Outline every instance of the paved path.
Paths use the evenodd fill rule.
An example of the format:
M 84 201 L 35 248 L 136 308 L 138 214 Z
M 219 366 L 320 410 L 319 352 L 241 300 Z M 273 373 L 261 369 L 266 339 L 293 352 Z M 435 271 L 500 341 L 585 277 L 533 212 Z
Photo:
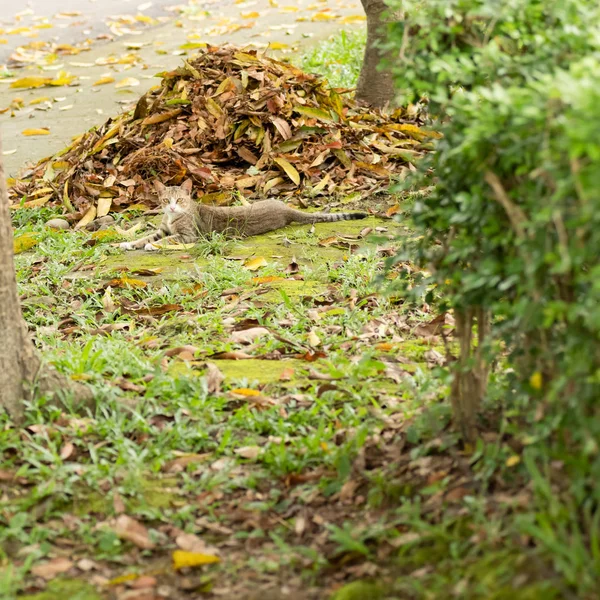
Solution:
M 328 0 L 317 2 L 313 0 L 250 0 L 241 4 L 228 0 L 210 0 L 191 2 L 184 12 L 168 12 L 164 1 L 149 3 L 142 0 L 32 0 L 30 14 L 23 15 L 16 23 L 4 1 L 0 10 L 0 39 L 9 42 L 0 46 L 0 74 L 4 69 L 1 63 L 7 60 L 11 78 L 0 80 L 0 112 L 19 97 L 24 107 L 20 110 L 9 110 L 0 115 L 0 131 L 2 135 L 5 165 L 8 176 L 13 176 L 29 162 L 38 160 L 68 145 L 72 138 L 135 102 L 138 97 L 157 82 L 155 73 L 176 67 L 184 56 L 195 53 L 191 45 L 200 43 L 266 46 L 275 42 L 283 53 L 326 37 L 341 28 L 364 27 L 360 0 Z M 86 50 L 74 55 L 58 55 L 53 62 L 43 55 L 33 63 L 17 68 L 9 60 L 19 45 L 53 40 L 58 43 L 78 44 L 87 38 L 94 40 L 84 45 Z M 61 69 L 77 77 L 70 85 L 23 90 L 11 88 L 10 81 L 30 75 L 55 77 Z M 23 130 L 48 128 L 50 135 L 24 137 Z M 92 85 L 103 78 L 114 78 L 109 84 Z M 137 85 L 117 88 L 126 78 Z M 50 23 L 50 28 L 33 29 L 32 25 Z M 107 41 L 94 39 L 109 34 L 113 38 Z M 64 13 L 81 12 L 75 15 L 57 15 L 57 9 Z M 22 33 L 8 33 L 16 28 L 25 28 Z M 49 98 L 36 105 L 29 103 L 41 98 Z M 115 14 L 126 16 L 122 19 L 110 18 Z M 25 57 L 35 51 L 28 47 Z

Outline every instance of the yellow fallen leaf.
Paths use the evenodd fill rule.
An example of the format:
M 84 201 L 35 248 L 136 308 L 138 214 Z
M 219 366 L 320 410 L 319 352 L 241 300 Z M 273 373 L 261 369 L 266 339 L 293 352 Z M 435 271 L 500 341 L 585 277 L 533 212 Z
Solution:
M 274 162 L 278 164 L 284 171 L 293 182 L 298 186 L 300 182 L 300 175 L 294 166 L 286 160 L 282 158 L 274 158 Z
M 131 77 L 126 77 L 115 84 L 115 88 L 120 89 L 128 87 L 134 87 L 140 85 L 140 81 L 138 79 Z
M 207 47 L 207 43 L 201 42 L 187 42 L 179 46 L 180 49 L 185 50 L 192 50 Z
M 70 74 L 64 71 L 60 71 L 55 79 L 50 80 L 48 83 L 52 86 L 59 86 L 68 85 L 73 82 L 76 78 L 76 76 Z
M 180 114 L 183 109 L 177 108 L 165 112 L 152 115 L 146 118 L 142 121 L 142 125 L 148 125 L 160 123 L 170 119 Z
M 311 346 L 315 347 L 320 345 L 321 341 L 317 334 L 312 330 L 311 330 L 308 335 L 308 341 Z
M 364 21 L 366 21 L 366 16 L 364 15 L 349 15 L 345 17 L 343 17 L 340 21 L 340 23 L 347 24 Z
M 133 581 L 139 578 L 139 574 L 129 573 L 131 574 L 127 574 L 119 576 L 108 581 L 109 586 L 110 585 L 119 585 L 126 582 Z
M 147 287 L 147 283 L 145 281 L 133 278 L 125 277 L 118 278 L 113 279 L 108 282 L 107 287 L 118 288 L 130 287 L 137 288 L 143 288 Z
M 520 463 L 521 458 L 517 455 L 514 455 L 509 457 L 506 461 L 506 465 L 507 467 L 511 467 L 515 466 Z
M 96 206 L 91 206 L 87 211 L 79 222 L 75 225 L 74 229 L 80 229 L 84 227 L 90 223 L 95 219 L 96 215 Z
M 135 19 L 137 20 L 135 21 L 141 22 L 147 24 L 152 24 L 156 23 L 156 20 L 149 16 L 145 15 L 136 15 Z
M 42 87 L 49 84 L 51 78 L 39 76 L 30 76 L 22 78 L 16 80 L 10 84 L 10 88 L 37 88 Z
M 387 342 L 383 342 L 375 345 L 375 349 L 383 351 L 389 351 L 393 349 L 394 348 L 394 344 Z
M 102 85 L 114 82 L 115 81 L 114 77 L 110 76 L 105 76 L 103 77 L 102 77 L 92 84 L 94 86 Z
M 256 18 L 257 18 L 261 15 L 256 11 L 251 11 L 253 12 L 241 13 L 240 12 L 240 16 L 245 19 Z
M 336 16 L 328 13 L 322 12 L 317 12 L 319 13 L 315 13 L 311 18 L 311 21 L 315 22 L 332 20 L 337 18 Z
M 53 194 L 47 194 L 49 195 L 42 196 L 29 201 L 24 202 L 23 204 L 15 207 L 16 208 L 21 208 L 21 206 L 24 208 L 33 208 L 42 206 L 46 204 L 53 196 Z
M 188 567 L 193 567 L 221 562 L 218 556 L 196 552 L 192 552 L 180 550 L 176 550 L 172 552 L 173 566 L 176 571 L 177 570 Z
M 43 102 L 49 101 L 51 100 L 50 97 L 44 96 L 30 100 L 29 103 L 29 105 L 35 105 L 39 104 Z
M 21 235 L 14 238 L 13 244 L 13 248 L 14 254 L 18 254 L 27 251 L 38 243 L 38 240 L 36 234 L 26 233 Z
M 270 49 L 274 50 L 287 49 L 290 47 L 288 44 L 280 42 L 271 42 L 269 45 Z
M 255 271 L 262 267 L 267 266 L 268 262 L 264 257 L 256 257 L 245 262 L 244 265 L 245 268 L 250 271 Z
M 247 388 L 236 388 L 229 391 L 231 392 L 229 393 L 244 396 L 260 396 L 260 392 L 259 391 Z
M 98 199 L 97 212 L 96 217 L 98 218 L 107 215 L 110 210 L 112 203 L 112 197 L 101 197 Z
M 22 131 L 22 135 L 28 136 L 45 135 L 49 135 L 50 133 L 49 129 L 45 128 L 33 128 L 29 129 L 26 129 Z
M 536 390 L 541 390 L 543 385 L 543 380 L 542 375 L 538 370 L 531 375 L 529 382 L 531 387 Z

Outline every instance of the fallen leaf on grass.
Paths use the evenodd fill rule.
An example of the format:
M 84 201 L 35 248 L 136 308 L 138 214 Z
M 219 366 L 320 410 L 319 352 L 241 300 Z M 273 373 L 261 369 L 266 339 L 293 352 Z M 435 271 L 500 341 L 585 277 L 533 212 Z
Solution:
M 441 334 L 443 330 L 446 323 L 446 317 L 447 313 L 444 312 L 434 318 L 434 319 L 427 323 L 417 325 L 414 330 L 414 334 L 423 337 L 431 337 L 436 336 Z
M 244 265 L 245 268 L 250 271 L 255 271 L 262 267 L 269 265 L 267 261 L 264 257 L 255 257 L 257 258 L 250 259 L 245 262 Z
M 112 292 L 112 287 L 109 285 L 106 289 L 103 296 L 102 300 L 102 304 L 104 308 L 107 312 L 115 312 L 116 306 L 112 297 L 111 290 Z
M 386 213 L 385 213 L 387 217 L 391 217 L 398 213 L 400 209 L 400 205 L 396 204 L 387 209 Z
M 30 249 L 38 243 L 37 235 L 31 233 L 27 233 L 21 235 L 14 238 L 13 243 L 13 250 L 14 254 L 18 254 L 26 251 Z
M 260 455 L 262 450 L 259 446 L 244 446 L 246 447 L 241 447 L 234 450 L 234 453 L 243 458 L 252 459 L 256 459 Z
M 251 359 L 255 358 L 255 357 L 242 351 L 226 351 L 222 352 L 219 352 L 212 355 L 209 357 L 215 360 L 242 360 Z
M 168 351 L 164 354 L 168 357 L 177 357 L 183 360 L 193 360 L 195 354 L 198 350 L 198 348 L 192 345 L 186 345 L 184 346 L 178 347 L 167 350 Z
M 183 533 L 176 536 L 175 542 L 180 549 L 187 552 L 208 555 L 218 555 L 219 551 L 215 548 L 207 545 L 201 538 L 196 535 L 188 533 Z
M 65 460 L 69 458 L 73 453 L 75 448 L 72 442 L 66 442 L 61 449 L 59 455 L 62 460 Z
M 215 364 L 209 362 L 207 365 L 207 369 L 205 375 L 208 390 L 209 394 L 215 394 L 221 392 L 221 385 L 225 378 L 223 374 Z
M 424 353 L 424 357 L 426 361 L 429 365 L 442 366 L 445 364 L 445 357 L 438 351 L 434 349 L 430 349 Z
M 245 330 L 237 331 L 232 332 L 231 336 L 231 340 L 236 343 L 248 344 L 257 339 L 266 335 L 269 335 L 269 330 L 263 327 L 253 327 Z
M 203 462 L 212 455 L 209 453 L 197 454 L 187 453 L 174 459 L 165 465 L 164 470 L 170 473 L 182 472 L 189 464 L 193 464 Z
M 154 542 L 150 539 L 148 531 L 145 526 L 129 516 L 123 514 L 116 519 L 112 528 L 119 538 L 130 542 L 142 549 L 153 549 L 155 546 Z
M 247 388 L 236 388 L 229 391 L 230 395 L 236 395 L 246 397 L 260 396 L 261 395 L 259 391 Z
M 141 280 L 131 278 L 125 277 L 112 279 L 104 286 L 108 287 L 109 286 L 113 288 L 143 288 L 147 287 L 147 283 Z
M 96 207 L 92 205 L 89 208 L 79 222 L 74 227 L 75 230 L 80 229 L 86 226 L 92 222 L 96 217 L 97 211 Z
M 295 370 L 294 369 L 290 367 L 286 367 L 281 373 L 279 377 L 280 382 L 281 381 L 287 381 L 291 380 L 295 372 Z
M 183 306 L 178 304 L 166 304 L 164 305 L 148 307 L 141 307 L 133 306 L 123 307 L 123 312 L 128 313 L 140 315 L 155 316 L 161 316 L 165 314 L 170 312 L 179 311 L 183 310 Z
M 195 552 L 190 552 L 182 550 L 177 550 L 172 553 L 173 567 L 175 570 L 179 570 L 183 568 L 212 564 L 220 562 L 219 556 Z
M 31 572 L 35 575 L 51 581 L 58 575 L 66 572 L 72 568 L 74 563 L 65 557 L 57 557 L 42 564 L 36 565 L 31 568 Z
M 339 237 L 335 236 L 330 236 L 332 237 L 325 238 L 321 240 L 319 240 L 318 245 L 320 246 L 327 247 L 340 242 Z
M 315 347 L 321 344 L 321 341 L 317 334 L 312 330 L 311 330 L 308 335 L 308 341 L 311 346 Z
M 15 472 L 0 469 L 0 481 L 15 483 L 22 485 L 28 484 L 28 480 L 23 477 L 17 477 Z

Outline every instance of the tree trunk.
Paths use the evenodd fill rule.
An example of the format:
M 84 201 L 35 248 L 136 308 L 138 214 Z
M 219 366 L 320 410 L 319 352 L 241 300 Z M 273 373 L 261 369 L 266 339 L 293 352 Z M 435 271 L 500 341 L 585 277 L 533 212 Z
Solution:
M 89 403 L 92 399 L 91 390 L 64 377 L 48 366 L 43 365 L 28 333 L 27 327 L 22 317 L 18 296 L 13 258 L 13 236 L 3 162 L 0 158 L 0 330 L 1 334 L 0 353 L 0 407 L 5 408 L 15 420 L 19 420 L 23 414 L 25 401 L 31 400 L 36 393 L 52 395 L 65 392 L 73 394 L 76 399 Z M 0 143 L 0 157 L 2 153 Z
M 473 446 L 477 440 L 478 432 L 477 422 L 482 401 L 486 394 L 489 375 L 489 366 L 484 356 L 484 350 L 490 329 L 490 313 L 481 307 L 455 310 L 456 336 L 460 345 L 460 354 L 454 370 L 454 376 L 451 391 L 451 399 L 454 423 L 460 432 L 464 442 Z M 473 342 L 473 329 L 476 322 L 478 330 L 478 342 L 475 348 Z
M 386 24 L 400 16 L 392 15 L 384 19 L 384 13 L 389 10 L 383 0 L 361 0 L 367 19 L 367 38 L 366 47 L 356 92 L 356 98 L 375 107 L 382 107 L 388 104 L 393 104 L 395 93 L 392 75 L 389 69 L 381 70 L 377 68 L 383 58 L 389 60 L 393 58 L 389 52 L 384 52 L 378 47 L 380 43 L 385 41 L 386 31 Z

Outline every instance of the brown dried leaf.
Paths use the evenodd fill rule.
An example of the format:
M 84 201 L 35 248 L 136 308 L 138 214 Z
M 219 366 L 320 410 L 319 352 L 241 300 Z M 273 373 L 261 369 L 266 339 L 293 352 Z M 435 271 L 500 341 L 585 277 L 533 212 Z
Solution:
M 123 539 L 132 543 L 139 548 L 149 550 L 155 548 L 155 543 L 150 539 L 148 531 L 143 525 L 134 519 L 124 514 L 121 515 L 115 520 L 112 528 L 119 538 Z

